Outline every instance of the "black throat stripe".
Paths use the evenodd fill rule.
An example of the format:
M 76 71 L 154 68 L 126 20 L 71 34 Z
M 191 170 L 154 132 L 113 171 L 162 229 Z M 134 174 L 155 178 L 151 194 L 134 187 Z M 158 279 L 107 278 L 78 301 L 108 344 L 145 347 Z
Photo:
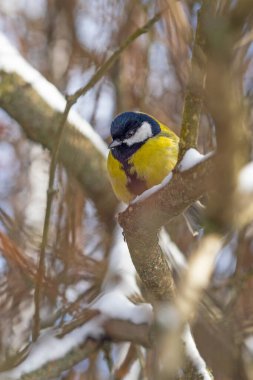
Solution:
M 147 185 L 145 180 L 137 177 L 137 172 L 131 173 L 130 170 L 132 167 L 132 165 L 128 163 L 127 159 L 123 164 L 122 162 L 123 167 L 127 177 L 127 188 L 131 194 L 135 195 L 135 196 L 139 195 L 145 191 L 146 189 L 147 191 Z

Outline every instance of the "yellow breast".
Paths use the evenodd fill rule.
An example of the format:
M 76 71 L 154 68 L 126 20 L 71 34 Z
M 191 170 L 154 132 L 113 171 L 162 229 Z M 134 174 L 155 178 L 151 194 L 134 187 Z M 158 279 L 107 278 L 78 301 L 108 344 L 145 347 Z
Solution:
M 107 168 L 109 175 L 110 181 L 112 185 L 114 191 L 118 199 L 126 203 L 129 203 L 133 197 L 133 196 L 130 192 L 127 187 L 127 177 L 125 173 L 124 169 L 121 163 L 116 159 L 115 159 L 110 150 L 108 157 L 107 164 Z
M 165 126 L 161 125 L 161 133 L 147 140 L 128 160 L 131 175 L 135 174 L 140 179 L 146 181 L 146 187 L 149 188 L 157 184 L 161 183 L 166 175 L 173 170 L 177 162 L 178 154 L 178 148 L 179 138 Z M 113 157 L 110 151 L 108 158 L 107 166 L 112 186 L 117 197 L 128 204 L 136 195 L 130 192 L 127 186 L 128 183 L 127 176 L 121 163 Z

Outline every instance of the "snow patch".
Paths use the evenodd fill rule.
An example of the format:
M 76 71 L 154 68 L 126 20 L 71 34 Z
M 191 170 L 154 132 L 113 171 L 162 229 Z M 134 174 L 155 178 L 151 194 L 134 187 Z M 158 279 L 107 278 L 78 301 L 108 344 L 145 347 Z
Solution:
M 210 374 L 206 366 L 206 364 L 203 358 L 201 357 L 199 352 L 197 348 L 190 329 L 189 325 L 187 325 L 182 336 L 183 341 L 185 345 L 185 350 L 186 354 L 195 367 L 198 373 L 202 376 L 203 380 L 213 380 L 213 378 Z
M 146 303 L 140 304 L 135 304 L 130 301 L 120 290 L 116 289 L 104 294 L 98 298 L 96 302 L 92 305 L 92 309 L 99 310 L 102 314 L 111 318 L 126 320 L 130 321 L 136 324 L 148 323 L 149 325 L 151 322 L 153 317 L 152 306 Z
M 129 252 L 128 247 L 123 237 L 121 229 L 117 225 L 115 232 L 113 247 L 110 253 L 110 257 L 108 269 L 102 286 L 102 290 L 106 292 L 114 290 L 116 286 L 118 291 L 119 290 L 126 296 L 130 296 L 134 294 L 141 294 L 136 282 L 136 271 L 131 259 Z
M 134 204 L 143 201 L 149 197 L 153 194 L 160 190 L 164 187 L 169 183 L 173 176 L 172 172 L 170 172 L 163 180 L 161 183 L 154 186 L 149 189 L 148 189 L 141 194 L 134 198 L 134 200 L 129 204 Z
M 130 368 L 130 370 L 126 375 L 124 378 L 124 380 L 138 380 L 140 377 L 140 365 L 139 361 L 135 361 Z
M 187 261 L 185 257 L 174 242 L 171 239 L 167 231 L 166 231 L 163 226 L 159 233 L 159 245 L 162 250 L 163 253 L 165 254 L 173 268 L 178 274 L 180 273 L 188 267 Z
M 91 286 L 90 282 L 88 281 L 82 280 L 80 281 L 74 285 L 70 285 L 66 290 L 65 294 L 67 301 L 71 303 L 76 301 L 77 299 L 80 295 L 85 293 Z
M 204 155 L 200 153 L 200 152 L 193 148 L 189 148 L 191 149 L 187 150 L 181 161 L 178 166 L 179 171 L 182 172 L 186 171 L 203 161 L 210 157 L 215 153 L 213 152 L 209 152 L 208 154 Z
M 100 310 L 102 314 L 106 315 L 108 317 L 132 321 L 132 322 L 137 324 L 146 323 L 150 323 L 153 317 L 152 310 L 152 306 L 149 304 L 134 304 L 127 298 L 133 295 L 140 295 L 140 291 L 136 281 L 136 271 L 131 259 L 127 245 L 123 238 L 120 228 L 117 225 L 115 232 L 114 242 L 110 257 L 108 269 L 102 286 L 103 294 L 98 297 L 92 305 L 92 309 Z
M 249 162 L 251 163 L 246 164 L 241 170 L 239 174 L 239 189 L 240 191 L 245 193 L 249 193 L 253 192 L 253 162 Z
M 247 348 L 252 355 L 253 353 L 253 335 L 250 335 L 250 336 L 246 338 L 244 342 Z
M 9 371 L 0 374 L 0 380 L 9 380 L 20 379 L 23 374 L 32 372 L 41 367 L 49 362 L 53 361 L 65 356 L 67 353 L 80 344 L 84 342 L 87 337 L 91 337 L 98 339 L 103 333 L 103 328 L 102 330 L 101 325 L 103 318 L 100 316 L 91 320 L 84 325 L 67 334 L 62 339 L 51 335 L 53 330 L 49 330 L 44 333 L 32 347 L 30 352 L 27 358 L 15 368 Z

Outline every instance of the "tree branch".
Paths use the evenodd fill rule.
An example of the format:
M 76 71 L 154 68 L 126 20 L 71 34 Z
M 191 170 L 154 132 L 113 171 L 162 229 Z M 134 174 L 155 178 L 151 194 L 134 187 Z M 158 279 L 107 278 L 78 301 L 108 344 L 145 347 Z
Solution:
M 67 169 L 81 184 L 84 190 L 87 194 L 94 202 L 103 220 L 109 221 L 113 219 L 116 207 L 118 203 L 111 189 L 106 170 L 105 158 L 97 145 L 97 142 L 88 137 L 90 125 L 83 120 L 83 133 L 80 129 L 80 126 L 75 124 L 71 117 L 66 124 L 66 128 L 61 145 L 59 149 L 59 159 Z M 44 147 L 48 148 L 52 152 L 55 145 L 60 114 L 57 110 L 49 106 L 34 88 L 32 84 L 26 82 L 22 77 L 15 73 L 9 73 L 0 69 L 0 106 L 12 117 L 20 124 L 28 138 L 35 142 L 39 143 Z M 52 85 L 47 82 L 48 88 L 48 96 L 55 96 L 50 92 Z M 85 129 L 87 129 L 87 135 L 85 135 Z M 56 95 L 61 96 L 57 91 Z
M 240 203 L 240 197 L 237 190 L 238 175 L 241 168 L 250 158 L 251 140 L 249 130 L 249 122 L 247 119 L 247 110 L 243 92 L 243 77 L 244 73 L 241 63 L 242 57 L 235 57 L 234 49 L 238 40 L 241 36 L 241 31 L 245 26 L 245 15 L 252 15 L 252 4 L 247 0 L 238 3 L 231 13 L 225 14 L 219 14 L 214 17 L 211 15 L 205 31 L 207 42 L 208 55 L 209 57 L 207 67 L 207 82 L 205 94 L 206 105 L 215 123 L 217 142 L 217 156 L 219 163 L 217 166 L 215 175 L 212 180 L 215 182 L 217 191 L 215 192 L 210 200 L 207 214 L 213 225 L 221 233 L 237 226 L 238 218 L 238 203 Z M 213 30 L 217 30 L 214 38 Z M 226 25 L 226 28 L 221 28 L 221 25 Z
M 140 277 L 148 291 L 152 296 L 153 300 L 163 301 L 172 299 L 174 290 L 171 272 L 158 244 L 158 232 L 161 226 L 167 223 L 176 216 L 180 214 L 191 204 L 198 199 L 205 193 L 211 190 L 210 183 L 210 178 L 215 166 L 215 158 L 212 157 L 197 165 L 193 168 L 187 171 L 174 173 L 172 180 L 163 188 L 144 201 L 129 206 L 124 212 L 119 215 L 119 222 L 123 229 L 124 233 L 134 265 Z
M 141 345 L 148 348 L 152 347 L 150 326 L 147 324 L 135 324 L 127 320 L 111 319 L 106 318 L 102 323 L 96 327 L 102 329 L 103 333 L 101 333 L 99 338 L 92 338 L 92 334 L 96 335 L 96 331 L 91 331 L 90 336 L 84 339 L 83 343 L 77 346 L 58 359 L 53 360 L 44 364 L 36 369 L 29 372 L 29 371 L 20 376 L 16 371 L 16 366 L 13 374 L 12 370 L 0 373 L 0 379 L 6 380 L 10 378 L 13 379 L 13 378 L 21 380 L 41 380 L 58 377 L 62 372 L 71 368 L 76 364 L 89 357 L 94 352 L 103 347 L 103 345 L 106 341 L 119 342 L 124 342 L 126 341 Z M 68 332 L 60 335 L 58 335 L 58 339 L 74 331 L 78 326 L 73 325 L 72 328 L 67 328 Z M 26 361 L 33 360 L 28 355 L 25 359 Z M 93 314 L 99 314 L 93 310 Z M 42 351 L 46 348 L 40 347 Z M 47 348 L 49 350 L 52 348 L 48 347 Z
M 29 372 L 29 360 L 33 361 L 32 349 L 36 348 L 42 352 L 45 348 L 46 342 L 42 342 L 34 343 L 31 347 L 31 357 L 30 354 L 25 358 L 26 364 L 22 369 L 17 366 L 11 370 L 0 373 L 0 380 L 16 379 L 23 380 L 41 380 L 58 377 L 64 371 L 68 370 L 78 363 L 85 359 L 98 350 L 103 348 L 104 343 L 108 342 L 131 342 L 136 345 L 140 345 L 146 348 L 153 348 L 156 342 L 153 337 L 153 329 L 148 323 L 136 324 L 130 321 L 119 319 L 111 319 L 105 317 L 94 323 L 94 331 L 90 330 L 90 336 L 84 339 L 82 343 L 71 349 L 61 357 L 50 361 L 37 367 Z M 93 318 L 102 318 L 96 310 L 87 310 L 88 314 L 80 319 L 80 324 L 76 322 L 70 324 L 63 328 L 62 333 L 57 335 L 57 339 L 61 339 L 73 333 L 74 335 L 69 337 L 72 341 L 75 334 L 75 330 L 82 326 Z M 196 369 L 191 368 L 191 376 L 186 377 L 189 380 L 197 380 Z M 97 334 L 97 329 L 102 329 L 98 338 Z M 40 353 L 37 352 L 37 361 Z M 93 333 L 96 337 L 92 337 Z M 22 362 L 19 364 L 22 366 Z
M 45 365 L 40 368 L 29 373 L 25 374 L 20 377 L 20 380 L 43 380 L 58 377 L 63 371 L 67 370 L 84 359 L 88 357 L 97 350 L 100 346 L 102 342 L 91 340 L 93 339 L 89 339 L 83 344 L 76 348 L 63 357 L 59 359 L 49 362 Z
M 124 50 L 141 35 L 147 33 L 156 22 L 160 19 L 162 12 L 158 12 L 154 17 L 149 20 L 144 26 L 139 28 L 129 36 L 113 54 L 109 58 L 94 75 L 91 79 L 88 84 L 84 86 L 79 89 L 72 95 L 67 95 L 67 99 L 74 103 L 98 82 L 112 66 L 119 57 Z
M 206 40 L 204 32 L 204 23 L 208 14 L 210 16 L 210 12 L 215 2 L 211 0 L 204 0 L 198 13 L 197 26 L 192 50 L 191 69 L 189 75 L 189 83 L 186 91 L 182 119 L 182 124 L 180 136 L 180 140 L 179 163 L 186 152 L 189 148 L 196 148 L 197 144 L 199 125 L 203 101 L 203 90 L 205 86 L 206 68 Z

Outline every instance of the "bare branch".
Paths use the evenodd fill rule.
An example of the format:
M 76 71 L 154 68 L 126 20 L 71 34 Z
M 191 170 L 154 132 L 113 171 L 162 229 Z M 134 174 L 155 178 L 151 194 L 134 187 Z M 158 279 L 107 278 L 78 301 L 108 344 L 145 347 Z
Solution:
M 79 89 L 72 95 L 67 95 L 67 99 L 74 103 L 90 89 L 99 81 L 112 66 L 115 62 L 120 56 L 123 51 L 141 35 L 147 33 L 155 23 L 159 20 L 161 16 L 161 12 L 158 12 L 155 16 L 148 21 L 143 27 L 139 28 L 126 39 L 122 44 L 109 58 L 94 75 L 91 79 L 88 84 L 83 87 Z

